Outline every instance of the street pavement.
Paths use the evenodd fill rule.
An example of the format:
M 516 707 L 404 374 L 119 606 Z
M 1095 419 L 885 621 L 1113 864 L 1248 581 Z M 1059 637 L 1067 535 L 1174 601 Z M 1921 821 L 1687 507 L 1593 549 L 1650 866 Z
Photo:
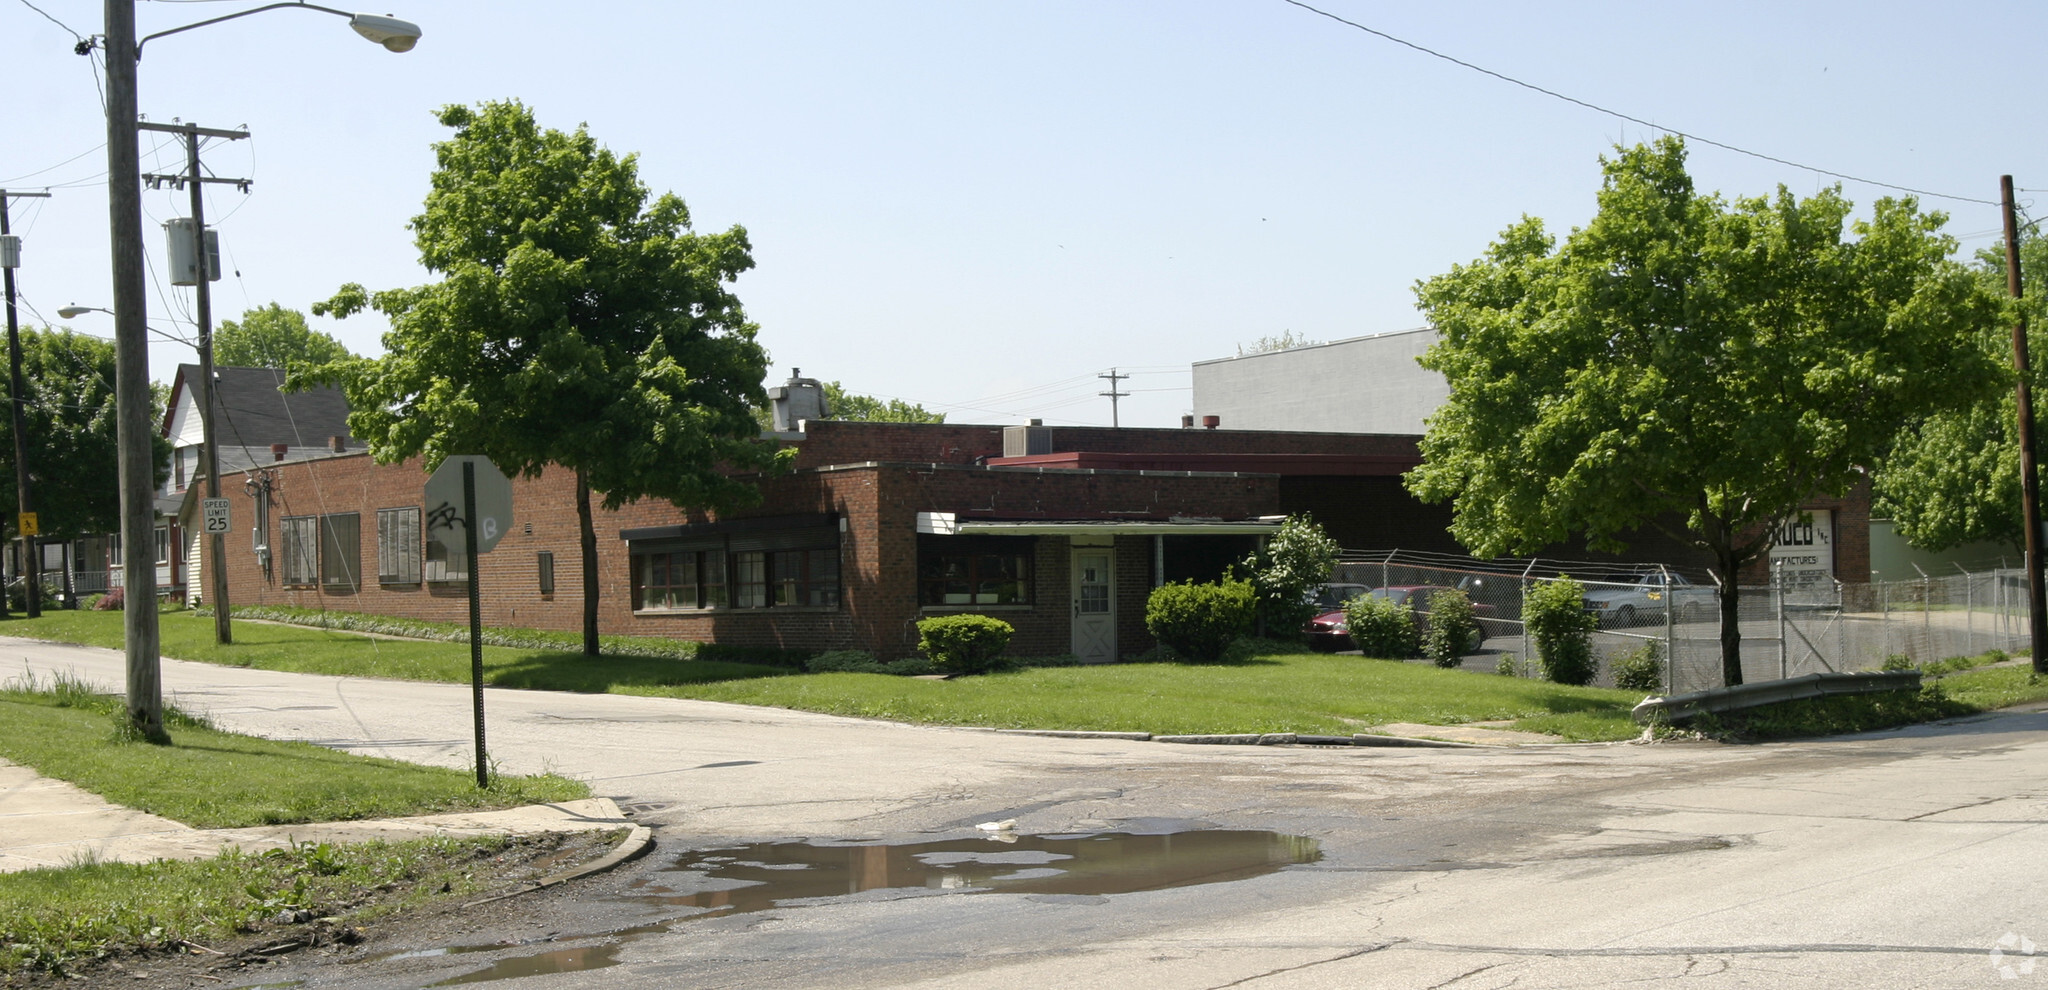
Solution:
M 520 986 L 1116 987 L 1611 987 L 1682 977 L 1699 988 L 2028 986 L 2035 938 L 2048 944 L 2046 714 L 2024 711 L 1849 738 L 1753 747 L 1698 743 L 1462 749 L 1188 746 L 1123 740 L 1053 738 L 901 725 L 670 699 L 487 690 L 490 754 L 504 772 L 551 770 L 579 778 L 656 832 L 657 852 L 577 898 L 536 899 L 527 919 L 465 937 L 466 946 L 290 970 L 306 986 L 394 987 L 525 974 Z M 673 896 L 704 880 L 683 867 L 681 852 L 776 840 L 900 842 L 975 835 L 976 823 L 1005 819 L 1021 834 L 1188 828 L 1268 830 L 1315 840 L 1321 859 L 1252 878 L 1098 896 L 859 896 L 802 900 L 771 911 L 697 918 Z M 453 767 L 471 765 L 467 687 L 276 673 L 164 661 L 166 694 L 228 729 Z M 121 656 L 108 651 L 0 639 L 0 676 L 68 670 L 112 689 L 122 682 Z

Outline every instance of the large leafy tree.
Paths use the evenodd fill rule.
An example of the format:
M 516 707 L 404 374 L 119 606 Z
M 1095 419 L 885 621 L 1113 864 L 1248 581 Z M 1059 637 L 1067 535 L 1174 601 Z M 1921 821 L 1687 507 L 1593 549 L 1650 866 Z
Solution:
M 23 417 L 32 487 L 32 508 L 37 511 L 40 534 L 46 539 L 61 539 L 119 530 L 119 492 L 108 480 L 117 476 L 119 453 L 114 402 L 115 349 L 109 340 L 47 328 L 21 331 L 24 390 Z M 11 418 L 0 411 L 0 479 L 0 511 L 12 516 L 17 509 Z M 153 433 L 152 440 L 157 485 L 168 475 L 171 442 Z M 160 422 L 163 395 L 155 397 Z
M 422 265 L 444 277 L 432 284 L 371 294 L 352 284 L 313 311 L 346 316 L 368 305 L 391 319 L 383 358 L 328 363 L 294 378 L 339 382 L 351 403 L 350 428 L 384 462 L 421 454 L 431 469 L 452 453 L 480 453 L 507 471 L 534 477 L 551 464 L 574 471 L 582 542 L 585 653 L 596 656 L 599 586 L 592 492 L 610 509 L 647 497 L 688 507 L 721 508 L 758 500 L 758 491 L 730 470 L 771 466 L 777 454 L 761 442 L 750 409 L 762 404 L 767 357 L 729 284 L 753 265 L 745 230 L 696 234 L 683 201 L 670 193 L 654 198 L 638 179 L 635 156 L 616 157 L 580 128 L 572 133 L 538 127 L 529 109 L 514 101 L 442 108 L 438 118 L 456 134 L 435 146 L 437 161 L 424 211 L 411 222 Z
M 319 365 L 348 359 L 355 356 L 331 335 L 311 329 L 302 313 L 273 302 L 264 307 L 247 310 L 240 321 L 224 320 L 213 335 L 214 362 L 221 365 L 288 369 L 302 365 Z
M 1974 542 L 1999 542 L 2023 551 L 2025 543 L 2017 430 L 2017 402 L 2009 386 L 1966 408 L 1940 412 L 1902 432 L 1897 446 L 1876 476 L 1877 512 L 1892 517 L 1897 532 L 1918 548 L 1937 550 Z M 2038 444 L 2042 403 L 2048 400 L 2048 295 L 2048 238 L 2024 235 L 2019 239 L 2023 292 L 2020 309 L 2027 321 Z M 1977 268 L 1988 292 L 2003 295 L 2009 292 L 2004 244 L 1979 252 Z M 2012 360 L 2011 313 L 1998 325 L 1987 328 L 1977 341 L 1990 359 L 2008 365 Z
M 1922 213 L 1912 200 L 1879 199 L 1869 220 L 1849 223 L 1850 204 L 1833 188 L 1802 200 L 1788 193 L 1729 201 L 1695 192 L 1680 139 L 1668 138 L 1606 158 L 1596 216 L 1558 244 L 1530 217 L 1508 228 L 1483 258 L 1418 284 L 1418 300 L 1442 336 L 1421 362 L 1449 379 L 1451 398 L 1432 418 L 1409 486 L 1426 500 L 1454 500 L 1453 534 L 1480 555 L 1530 551 L 1581 535 L 1595 548 L 1620 551 L 1624 534 L 1648 525 L 1708 552 L 1721 587 L 1721 643 L 1726 684 L 1741 684 L 1737 575 L 1743 566 L 1769 552 L 1775 521 L 1815 496 L 1844 493 L 1887 449 L 1901 427 L 1943 409 L 1962 408 L 1999 385 L 2000 370 L 1974 342 L 2002 309 L 1971 272 L 1953 260 L 1940 213 Z

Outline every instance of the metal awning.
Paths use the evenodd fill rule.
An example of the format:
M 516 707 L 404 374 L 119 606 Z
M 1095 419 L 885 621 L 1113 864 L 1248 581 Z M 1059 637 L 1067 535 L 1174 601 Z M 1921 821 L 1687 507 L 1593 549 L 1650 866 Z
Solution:
M 917 531 L 922 534 L 951 535 L 1265 535 L 1277 532 L 1285 518 L 1277 516 L 1246 520 L 1183 517 L 1160 520 L 1079 519 L 1075 520 L 1005 520 L 959 519 L 955 513 L 918 512 Z

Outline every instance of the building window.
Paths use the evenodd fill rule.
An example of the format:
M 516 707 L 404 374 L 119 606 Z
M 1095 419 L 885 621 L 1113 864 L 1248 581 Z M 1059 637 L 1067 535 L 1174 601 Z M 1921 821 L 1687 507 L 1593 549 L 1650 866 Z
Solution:
M 552 551 L 537 551 L 537 558 L 538 584 L 540 595 L 551 595 L 555 592 L 554 558 Z
M 415 506 L 378 510 L 378 541 L 377 548 L 378 582 L 387 585 L 417 585 L 422 579 L 420 533 L 420 509 Z
M 423 575 L 427 582 L 467 582 L 468 576 L 466 544 L 458 539 L 460 531 L 453 527 L 445 527 L 429 531 L 425 544 Z
M 317 551 L 318 517 L 312 516 L 284 517 L 280 522 L 280 558 L 284 585 L 290 587 L 310 587 L 316 584 L 319 576 Z
M 159 565 L 165 565 L 170 563 L 170 551 L 171 543 L 168 528 L 164 527 L 159 527 L 154 530 L 154 562 Z
M 771 555 L 769 562 L 771 578 L 770 603 L 775 606 L 837 606 L 839 602 L 839 562 L 837 549 L 818 548 L 805 550 L 779 551 Z
M 801 517 L 811 525 L 782 527 L 753 520 L 739 523 L 660 528 L 627 533 L 633 568 L 635 610 L 797 607 L 836 607 L 841 603 L 838 533 L 835 525 L 819 525 L 814 517 Z
M 353 592 L 360 590 L 361 584 L 359 515 L 355 513 L 328 514 L 320 518 L 321 546 L 320 572 L 322 584 L 330 590 Z
M 1031 602 L 1030 566 L 1033 553 L 1030 538 L 997 538 L 974 539 L 940 538 L 946 542 L 938 546 L 921 545 L 919 555 L 919 601 L 921 606 L 1026 605 Z
M 745 551 L 732 555 L 732 605 L 736 608 L 766 607 L 767 603 L 767 581 L 766 554 L 762 551 Z

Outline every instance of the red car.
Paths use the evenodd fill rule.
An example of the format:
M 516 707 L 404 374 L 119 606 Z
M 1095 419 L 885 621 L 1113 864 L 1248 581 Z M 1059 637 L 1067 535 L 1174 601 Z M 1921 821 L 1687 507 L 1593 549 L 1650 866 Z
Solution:
M 1319 652 L 1337 652 L 1356 648 L 1350 636 L 1343 603 L 1364 594 L 1407 605 L 1420 632 L 1426 632 L 1430 600 L 1439 592 L 1455 590 L 1444 586 L 1420 585 L 1390 586 L 1374 589 L 1354 584 L 1324 584 L 1318 592 L 1317 605 L 1327 608 L 1307 623 L 1303 631 L 1312 649 Z M 1476 639 L 1483 642 L 1486 626 L 1484 620 L 1496 612 L 1492 605 L 1476 602 L 1473 609 L 1482 629 Z
M 1370 587 L 1362 584 L 1329 583 L 1319 586 L 1314 595 L 1314 602 L 1320 611 L 1302 629 L 1312 650 L 1319 652 L 1337 652 L 1354 648 L 1349 632 L 1344 606 L 1345 602 L 1370 592 Z

